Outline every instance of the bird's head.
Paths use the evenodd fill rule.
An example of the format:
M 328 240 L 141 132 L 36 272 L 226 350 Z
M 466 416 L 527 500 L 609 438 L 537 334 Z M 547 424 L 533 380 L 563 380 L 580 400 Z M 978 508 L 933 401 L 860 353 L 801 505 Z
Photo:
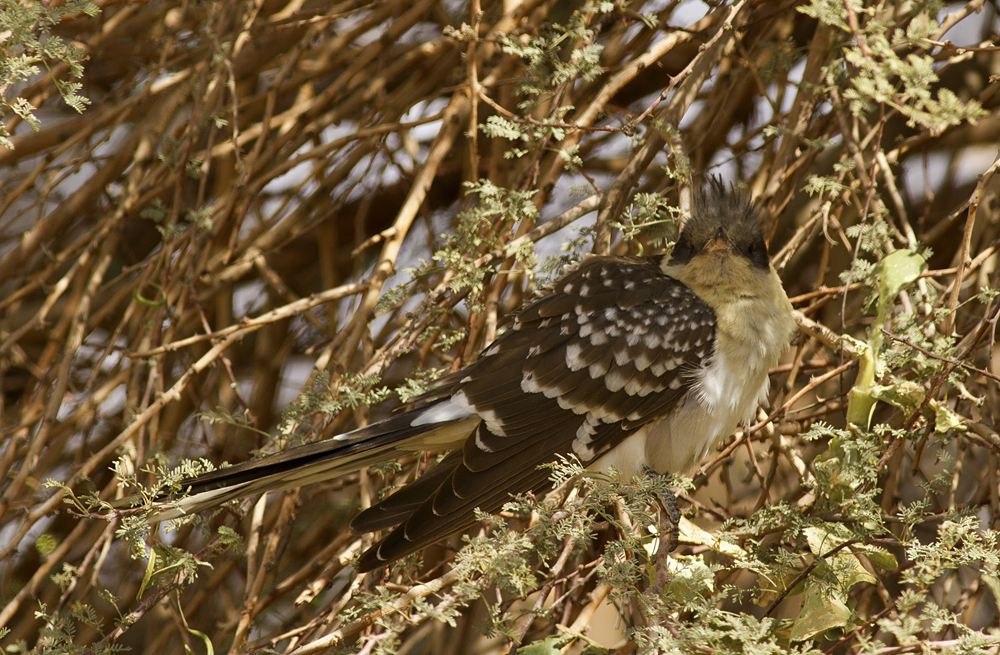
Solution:
M 716 292 L 741 296 L 754 293 L 772 273 L 762 218 L 758 209 L 747 194 L 724 184 L 721 179 L 712 177 L 706 187 L 696 192 L 690 217 L 685 223 L 665 268 L 669 273 L 698 290 L 710 287 Z

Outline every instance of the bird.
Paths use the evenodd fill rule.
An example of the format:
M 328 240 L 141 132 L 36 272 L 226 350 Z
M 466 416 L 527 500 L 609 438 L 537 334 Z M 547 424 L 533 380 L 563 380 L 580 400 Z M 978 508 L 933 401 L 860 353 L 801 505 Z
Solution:
M 667 474 L 688 471 L 742 423 L 751 421 L 769 389 L 769 372 L 786 352 L 796 328 L 791 305 L 769 257 L 762 211 L 747 193 L 713 176 L 693 193 L 691 212 L 668 256 L 588 256 L 512 313 L 503 332 L 475 359 L 456 372 L 443 376 L 415 407 L 353 431 L 180 481 L 185 495 L 158 501 L 148 520 L 166 520 L 209 509 L 232 499 L 316 483 L 420 451 L 448 451 L 436 465 L 412 482 L 361 512 L 350 524 L 354 533 L 386 532 L 359 556 L 354 565 L 362 573 L 381 567 L 479 523 L 475 510 L 496 514 L 514 494 L 546 492 L 551 486 L 549 464 L 570 455 L 593 472 L 617 472 L 624 480 L 647 473 Z

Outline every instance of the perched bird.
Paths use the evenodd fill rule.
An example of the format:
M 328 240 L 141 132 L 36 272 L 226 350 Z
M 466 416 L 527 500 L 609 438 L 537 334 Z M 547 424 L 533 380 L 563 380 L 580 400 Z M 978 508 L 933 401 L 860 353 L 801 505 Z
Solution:
M 443 460 L 415 481 L 361 513 L 351 522 L 354 532 L 390 531 L 359 557 L 357 570 L 369 571 L 476 524 L 475 509 L 496 513 L 512 494 L 544 491 L 550 486 L 547 464 L 572 453 L 591 470 L 617 469 L 628 479 L 651 469 L 659 473 L 682 472 L 698 462 L 721 439 L 730 435 L 741 421 L 750 421 L 768 389 L 768 371 L 786 350 L 795 327 L 790 303 L 769 258 L 760 212 L 747 195 L 713 178 L 694 198 L 691 215 L 669 257 L 591 256 L 517 311 L 507 329 L 470 364 L 440 380 L 422 405 L 352 432 L 182 481 L 190 495 L 164 504 L 154 519 L 167 519 L 210 508 L 232 499 L 326 480 L 416 451 L 450 450 Z

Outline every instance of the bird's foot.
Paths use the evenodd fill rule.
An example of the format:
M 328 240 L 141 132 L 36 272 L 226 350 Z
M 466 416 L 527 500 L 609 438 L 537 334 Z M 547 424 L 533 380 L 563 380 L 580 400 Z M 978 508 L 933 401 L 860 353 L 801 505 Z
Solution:
M 682 515 L 677 503 L 676 496 L 667 484 L 668 476 L 661 475 L 652 469 L 647 467 L 644 472 L 653 482 L 653 490 L 663 511 L 658 527 L 658 532 L 660 536 L 660 541 L 658 552 L 664 555 L 673 551 L 676 547 L 680 539 L 679 528 L 680 520 Z

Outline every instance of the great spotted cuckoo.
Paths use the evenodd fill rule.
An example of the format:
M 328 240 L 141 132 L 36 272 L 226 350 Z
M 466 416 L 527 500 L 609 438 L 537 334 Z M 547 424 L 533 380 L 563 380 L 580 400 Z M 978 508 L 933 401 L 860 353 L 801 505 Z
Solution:
M 163 502 L 153 519 L 168 519 L 210 508 L 231 499 L 323 481 L 417 451 L 451 451 L 421 477 L 358 515 L 350 525 L 355 532 L 388 531 L 358 559 L 357 569 L 367 572 L 476 524 L 475 510 L 498 512 L 512 494 L 544 491 L 550 486 L 548 464 L 570 453 L 592 470 L 616 469 L 627 479 L 650 469 L 659 473 L 682 472 L 701 460 L 715 444 L 753 416 L 769 385 L 768 372 L 785 352 L 796 326 L 788 299 L 769 258 L 761 214 L 747 195 L 713 179 L 693 197 L 692 210 L 669 257 L 589 256 L 513 314 L 507 328 L 471 364 L 439 380 L 420 406 L 351 432 L 182 481 L 187 496 Z

